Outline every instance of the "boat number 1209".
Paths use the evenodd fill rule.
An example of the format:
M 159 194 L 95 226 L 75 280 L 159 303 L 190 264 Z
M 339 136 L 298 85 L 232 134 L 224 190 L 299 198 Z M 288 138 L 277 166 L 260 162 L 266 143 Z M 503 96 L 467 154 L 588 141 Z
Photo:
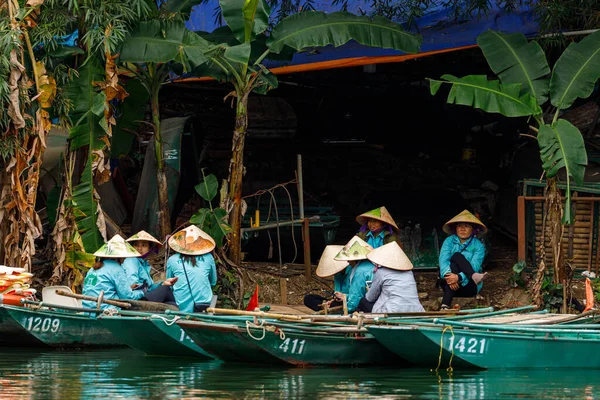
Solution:
M 286 338 L 281 344 L 279 347 L 284 353 L 288 353 L 288 351 L 292 354 L 297 354 L 299 355 L 303 353 L 304 348 L 305 344 L 305 340 L 301 340 L 295 339 L 290 341 L 290 338 Z
M 455 337 L 450 337 L 449 344 L 449 350 L 462 353 L 483 354 L 485 351 L 486 338 L 481 339 L 471 338 L 467 340 L 465 337 L 460 338 L 459 340 L 455 341 Z
M 28 317 L 25 324 L 26 328 L 30 331 L 35 332 L 57 332 L 60 327 L 60 320 L 58 319 L 47 318 L 35 317 Z

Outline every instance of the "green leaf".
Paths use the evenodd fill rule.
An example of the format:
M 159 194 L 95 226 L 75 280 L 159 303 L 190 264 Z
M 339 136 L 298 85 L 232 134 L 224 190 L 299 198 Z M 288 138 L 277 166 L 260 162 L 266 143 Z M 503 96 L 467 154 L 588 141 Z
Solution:
M 113 135 L 111 141 L 111 151 L 112 155 L 117 157 L 128 154 L 131 148 L 133 138 L 133 134 L 129 131 L 134 131 L 143 120 L 150 96 L 138 79 L 132 79 L 127 81 L 124 88 L 130 95 L 119 105 L 120 115 L 116 120 L 116 125 L 113 129 Z
M 521 95 L 521 84 L 502 84 L 498 81 L 488 81 L 486 76 L 473 75 L 460 78 L 447 74 L 442 76 L 443 81 L 430 80 L 431 84 L 430 90 L 432 94 L 436 93 L 442 83 L 448 83 L 452 84 L 447 100 L 447 103 L 471 106 L 475 108 L 478 108 L 490 113 L 499 113 L 508 117 L 515 117 L 537 115 L 543 112 L 537 103 L 535 98 L 528 94 Z
M 223 242 L 223 238 L 232 231 L 231 227 L 223 220 L 227 214 L 225 210 L 221 208 L 216 208 L 210 217 L 211 225 L 210 234 L 213 238 L 218 246 L 221 246 Z
M 161 7 L 161 11 L 174 14 L 181 13 L 186 14 L 191 12 L 192 8 L 196 5 L 206 2 L 206 0 L 169 0 L 162 3 Z
M 222 12 L 223 18 L 237 39 L 241 43 L 249 43 L 254 35 L 258 35 L 265 31 L 268 27 L 268 22 L 271 10 L 264 0 L 220 0 L 219 2 Z
M 242 43 L 236 39 L 231 30 L 228 26 L 222 26 L 209 33 L 207 32 L 195 32 L 204 39 L 215 44 L 220 44 L 224 43 L 230 46 L 234 46 Z
M 250 43 L 246 43 L 230 47 L 229 46 L 225 48 L 224 56 L 228 59 L 234 62 L 240 63 L 244 65 L 247 65 L 249 61 L 251 49 Z
M 47 55 L 54 58 L 63 58 L 74 55 L 78 55 L 85 54 L 84 50 L 79 47 L 75 46 L 66 46 L 60 45 L 52 50 L 47 52 Z
M 502 83 L 521 83 L 523 93 L 527 93 L 536 98 L 538 105 L 547 102 L 549 88 L 547 79 L 539 79 L 551 73 L 544 52 L 536 41 L 528 42 L 526 37 L 522 33 L 506 34 L 494 31 L 487 31 L 478 36 L 477 42 L 484 54 L 492 71 L 497 74 Z
M 253 89 L 254 92 L 259 94 L 264 95 L 270 90 L 274 89 L 278 87 L 278 80 L 276 75 L 266 68 L 261 65 L 260 67 L 261 73 L 258 79 L 258 83 Z M 258 70 L 254 70 L 254 68 L 249 68 L 254 71 L 258 73 Z
M 571 106 L 577 98 L 585 98 L 589 97 L 593 90 L 596 83 L 600 76 L 600 31 L 598 31 L 586 37 L 578 43 L 572 43 L 563 53 L 554 66 L 550 83 L 550 90 L 551 104 L 560 109 L 565 109 Z
M 205 200 L 211 202 L 218 193 L 218 181 L 215 175 L 211 174 L 207 176 L 206 175 L 205 179 L 195 186 L 195 189 L 200 196 Z
M 180 21 L 162 21 L 152 20 L 139 23 L 132 32 L 130 37 L 123 42 L 120 52 L 120 62 L 149 63 L 165 63 L 171 61 L 176 61 L 186 65 L 187 70 L 208 60 L 203 54 L 210 48 L 210 43 L 185 27 L 184 23 Z
M 89 253 L 93 253 L 101 247 L 104 242 L 104 240 L 97 226 L 97 214 L 98 210 L 96 201 L 94 197 L 94 192 L 92 170 L 92 157 L 88 157 L 86 165 L 81 175 L 80 183 L 74 187 L 72 195 L 73 199 L 72 207 L 74 208 L 74 212 L 77 229 L 81 237 L 85 251 Z
M 190 223 L 197 225 L 200 229 L 205 230 L 206 228 L 205 224 L 206 224 L 209 219 L 210 209 L 206 208 L 200 208 L 197 213 L 193 214 L 191 218 L 190 219 Z
M 556 176 L 560 170 L 564 167 L 566 171 L 567 189 L 565 194 L 566 200 L 564 209 L 563 224 L 571 224 L 570 187 L 570 179 L 573 178 L 578 185 L 583 184 L 585 169 L 587 162 L 587 153 L 585 147 L 583 138 L 578 128 L 565 120 L 560 119 L 551 125 L 542 125 L 539 130 L 538 136 L 538 142 L 540 149 L 540 154 L 544 169 L 548 178 L 552 178 Z
M 270 52 L 279 53 L 286 45 L 297 50 L 313 47 L 331 45 L 340 46 L 353 39 L 361 44 L 374 47 L 387 48 L 403 51 L 407 53 L 418 53 L 422 42 L 422 37 L 405 31 L 401 25 L 394 23 L 383 17 L 376 17 L 358 16 L 345 12 L 338 12 L 327 14 L 320 12 L 302 12 L 287 17 L 274 27 L 267 42 Z

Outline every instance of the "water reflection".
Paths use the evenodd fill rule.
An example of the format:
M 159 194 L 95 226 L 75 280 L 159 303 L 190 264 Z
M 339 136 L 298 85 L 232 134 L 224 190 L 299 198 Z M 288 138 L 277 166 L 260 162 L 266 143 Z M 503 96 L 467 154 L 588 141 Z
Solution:
M 0 351 L 0 398 L 9 400 L 18 399 L 164 399 L 227 398 L 252 399 L 261 398 L 310 399 L 364 399 L 376 397 L 391 399 L 425 398 L 456 399 L 571 398 L 578 399 L 597 399 L 600 388 L 594 372 L 573 370 L 499 371 L 444 372 L 437 373 L 422 369 L 396 369 L 384 367 L 360 368 L 288 368 L 229 364 L 163 357 L 148 357 L 133 350 L 68 352 L 7 349 Z

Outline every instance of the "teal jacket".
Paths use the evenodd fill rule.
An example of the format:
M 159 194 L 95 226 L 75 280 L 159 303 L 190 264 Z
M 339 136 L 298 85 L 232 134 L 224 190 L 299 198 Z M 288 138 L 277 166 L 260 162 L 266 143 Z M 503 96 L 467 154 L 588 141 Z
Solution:
M 352 270 L 352 267 L 348 265 L 345 269 L 339 272 L 334 275 L 334 291 L 347 294 L 349 290 L 350 284 L 350 274 Z
M 132 257 L 130 258 L 126 258 L 122 265 L 124 268 L 128 277 L 128 283 L 133 284 L 142 285 L 146 283 L 148 291 L 151 291 L 162 285 L 162 281 L 155 284 L 151 276 L 151 267 L 148 261 L 140 257 L 136 258 Z
M 482 264 L 485 257 L 485 247 L 480 240 L 474 237 L 472 239 L 468 239 L 465 243 L 461 243 L 457 235 L 450 235 L 444 242 L 441 249 L 439 258 L 440 276 L 442 278 L 447 274 L 451 272 L 450 267 L 450 260 L 455 252 L 460 252 L 471 265 L 474 271 L 478 273 L 482 273 Z M 461 286 L 466 286 L 469 281 L 465 274 L 461 272 L 459 275 Z M 478 294 L 484 283 L 480 282 L 477 286 Z
M 373 274 L 374 266 L 369 260 L 362 260 L 353 268 L 348 273 L 350 278 L 349 280 L 350 284 L 347 299 L 348 312 L 353 312 L 357 307 L 360 301 L 366 295 L 366 281 L 369 281 L 373 279 Z
M 85 278 L 83 286 L 83 295 L 98 297 L 101 291 L 104 291 L 104 299 L 121 299 L 138 300 L 144 296 L 143 291 L 135 291 L 130 288 L 130 284 L 123 266 L 113 260 L 108 259 L 104 259 L 102 268 L 96 269 L 90 269 Z M 92 308 L 96 308 L 96 302 L 84 300 L 82 303 L 84 307 Z M 103 303 L 100 309 L 113 308 L 119 308 L 114 306 Z
M 368 231 L 369 232 L 360 232 L 356 235 L 358 236 L 369 244 L 374 249 L 395 241 L 400 245 L 399 237 L 395 232 L 391 233 L 386 229 L 385 229 L 375 236 L 372 232 Z
M 213 257 L 210 253 L 196 257 L 196 265 L 194 266 L 188 261 L 184 262 L 181 254 L 176 254 L 170 257 L 167 262 L 166 274 L 166 278 L 178 277 L 178 279 L 173 286 L 173 293 L 180 311 L 185 312 L 194 312 L 194 304 L 210 303 L 212 299 L 212 287 L 216 285 L 217 278 L 216 265 Z M 189 286 L 186 277 L 186 271 L 189 282 Z

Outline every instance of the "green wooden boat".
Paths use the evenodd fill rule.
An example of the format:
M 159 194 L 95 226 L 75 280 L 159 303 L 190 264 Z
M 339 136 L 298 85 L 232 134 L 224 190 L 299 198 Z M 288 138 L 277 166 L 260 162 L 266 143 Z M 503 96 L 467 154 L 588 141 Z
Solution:
M 349 327 L 315 327 L 292 323 L 265 322 L 260 328 L 252 327 L 245 329 L 246 337 L 253 341 L 258 346 L 270 354 L 287 363 L 298 366 L 315 365 L 336 365 L 340 366 L 385 364 L 408 365 L 405 361 L 391 353 L 363 328 Z M 276 331 L 269 329 L 271 325 Z
M 124 344 L 114 337 L 107 329 L 103 327 L 97 319 L 83 313 L 77 313 L 65 311 L 61 312 L 46 310 L 35 310 L 23 307 L 18 307 L 3 305 L 0 309 L 1 326 L 8 324 L 6 328 L 2 328 L 2 337 L 0 341 L 3 345 L 18 346 L 37 346 L 42 345 L 59 348 L 106 347 L 124 346 Z M 24 337 L 14 342 L 15 335 L 21 335 Z M 7 337 L 3 336 L 7 330 Z
M 215 359 L 195 344 L 180 326 L 175 323 L 177 317 L 169 319 L 148 313 L 138 313 L 140 316 L 126 316 L 122 315 L 112 316 L 99 316 L 100 323 L 122 342 L 133 348 L 150 355 L 189 357 L 208 360 Z
M 178 320 L 177 323 L 189 336 L 195 343 L 208 353 L 219 359 L 229 362 L 242 362 L 272 364 L 283 364 L 283 361 L 272 355 L 256 344 L 256 342 L 248 337 L 245 329 L 241 325 L 234 322 L 207 322 L 183 320 Z

